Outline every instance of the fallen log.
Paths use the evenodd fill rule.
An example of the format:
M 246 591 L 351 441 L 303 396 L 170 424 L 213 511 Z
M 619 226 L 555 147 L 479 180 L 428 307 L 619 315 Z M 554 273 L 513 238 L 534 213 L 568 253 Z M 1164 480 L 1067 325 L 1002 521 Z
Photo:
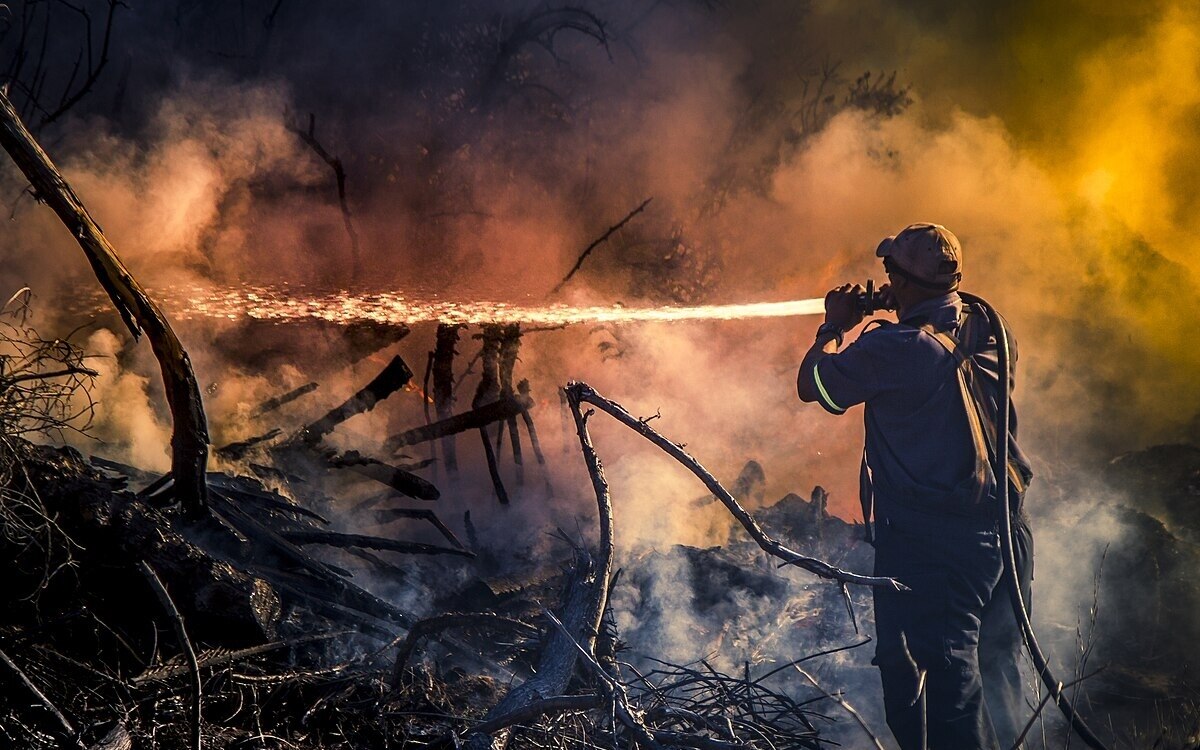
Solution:
M 432 510 L 426 509 L 398 508 L 388 508 L 375 511 L 375 520 L 381 524 L 401 519 L 416 519 L 428 521 L 432 525 L 452 544 L 461 548 L 465 548 L 462 543 L 448 526 L 447 527 Z
M 38 199 L 50 206 L 81 247 L 99 281 L 136 341 L 144 331 L 160 367 L 173 424 L 172 439 L 172 470 L 176 477 L 176 494 L 187 514 L 194 517 L 202 513 L 208 503 L 204 472 L 208 455 L 208 430 L 199 388 L 187 353 L 165 317 L 126 268 L 96 222 L 62 175 L 23 124 L 4 90 L 0 88 L 0 143 L 30 182 Z
M 755 520 L 719 482 L 713 475 L 679 445 L 669 440 L 650 427 L 647 420 L 639 420 L 618 404 L 600 395 L 586 383 L 573 381 L 566 386 L 567 398 L 579 423 L 578 404 L 585 402 L 594 406 L 630 428 L 661 449 L 693 473 L 742 525 L 763 551 L 791 565 L 803 568 L 821 577 L 849 584 L 892 587 L 897 590 L 908 590 L 901 583 L 892 578 L 861 575 L 842 570 L 821 560 L 803 555 L 788 548 L 767 534 Z
M 381 483 L 406 496 L 428 501 L 434 501 L 440 498 L 440 491 L 430 482 L 406 470 L 360 454 L 355 451 L 350 451 L 344 454 L 328 454 L 323 456 L 327 464 L 334 468 L 346 469 Z
M 492 401 L 473 409 L 438 421 L 428 425 L 419 426 L 388 438 L 383 444 L 385 451 L 394 453 L 401 448 L 453 435 L 469 430 L 482 428 L 494 423 L 504 421 L 524 413 L 535 405 L 533 399 L 525 393 Z
M 280 435 L 282 430 L 278 428 L 273 428 L 267 432 L 241 441 L 236 441 L 217 448 L 214 452 L 216 456 L 229 461 L 239 461 L 245 458 L 255 448 L 274 439 Z
M 315 382 L 310 382 L 278 396 L 270 398 L 260 404 L 250 415 L 254 417 L 259 417 L 277 409 L 303 396 L 316 390 L 320 386 Z
M 396 355 L 374 379 L 340 406 L 332 410 L 320 419 L 303 428 L 291 439 L 309 446 L 315 445 L 326 435 L 333 431 L 339 424 L 356 415 L 373 409 L 375 405 L 406 385 L 414 375 L 400 356 Z
M 336 547 L 354 547 L 411 554 L 427 554 L 431 555 L 446 554 L 474 558 L 476 553 L 461 547 L 446 547 L 429 544 L 396 540 L 366 535 L 314 530 L 281 531 L 282 538 L 297 544 L 318 544 Z

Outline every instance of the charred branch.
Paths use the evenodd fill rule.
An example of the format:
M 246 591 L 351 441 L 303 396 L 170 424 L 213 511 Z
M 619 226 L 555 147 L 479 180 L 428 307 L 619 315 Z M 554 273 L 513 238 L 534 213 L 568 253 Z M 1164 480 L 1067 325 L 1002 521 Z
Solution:
M 341 159 L 327 151 L 315 136 L 315 114 L 309 113 L 307 129 L 294 128 L 293 132 L 323 161 L 330 167 L 334 174 L 338 201 L 343 220 L 343 224 L 351 244 L 351 281 L 358 281 L 361 269 L 361 251 L 359 238 L 353 223 L 346 192 L 346 173 Z
M 453 415 L 454 389 L 453 364 L 461 325 L 441 323 L 437 326 L 436 337 L 436 345 L 430 361 L 430 367 L 432 379 L 432 397 L 438 420 L 443 423 Z M 457 472 L 457 461 L 455 440 L 452 433 L 444 436 L 441 442 L 444 464 L 448 473 Z
M 907 590 L 896 579 L 861 575 L 842 570 L 820 560 L 803 555 L 788 548 L 768 535 L 754 519 L 718 481 L 715 477 L 679 445 L 670 441 L 649 426 L 648 420 L 639 420 L 618 404 L 601 396 L 586 383 L 572 381 L 567 386 L 568 399 L 577 413 L 579 403 L 585 402 L 596 407 L 636 432 L 661 449 L 692 472 L 726 507 L 763 551 L 782 560 L 787 564 L 803 568 L 821 577 L 849 584 L 890 586 L 898 590 Z
M 436 501 L 440 496 L 440 491 L 430 482 L 406 470 L 360 454 L 354 451 L 343 454 L 326 454 L 325 459 L 329 466 L 348 470 L 381 483 L 406 496 L 428 501 Z
M 465 547 L 450 528 L 444 524 L 432 510 L 426 509 L 394 508 L 376 510 L 375 517 L 380 524 L 402 519 L 416 519 L 428 521 L 432 525 L 452 544 L 460 548 Z
M 278 396 L 268 399 L 262 403 L 252 412 L 252 416 L 259 417 L 271 412 L 318 389 L 319 385 L 315 382 L 310 382 Z
M 630 706 L 629 697 L 623 685 L 608 675 L 590 652 L 573 639 L 562 623 L 550 611 L 544 614 L 551 622 L 571 643 L 579 653 L 584 664 L 593 675 L 601 691 L 611 702 L 616 717 L 631 733 L 635 741 L 641 746 L 655 750 L 661 750 L 661 745 L 645 724 L 640 713 Z
M 510 324 L 503 328 L 499 352 L 499 371 L 501 398 L 510 398 L 514 396 L 513 374 L 518 360 L 521 337 L 521 330 L 519 324 Z M 523 462 L 519 435 L 517 428 L 516 416 L 514 415 L 499 424 L 497 432 L 497 453 L 500 450 L 505 429 L 507 427 L 511 443 L 514 462 L 516 466 L 518 485 L 523 484 Z
M 259 446 L 269 442 L 278 437 L 283 431 L 278 428 L 273 428 L 266 433 L 240 441 L 233 442 L 215 449 L 214 454 L 221 458 L 232 461 L 238 461 L 243 459 Z
M 61 730 L 62 737 L 73 739 L 75 744 L 79 747 L 84 747 L 76 738 L 76 731 L 73 725 L 67 718 L 33 682 L 26 674 L 4 651 L 0 649 L 0 660 L 28 691 L 54 718 Z
M 196 654 L 183 619 L 169 593 L 153 568 L 143 560 L 139 564 L 144 575 L 162 606 L 169 616 L 181 649 L 188 662 L 192 677 L 192 706 L 191 745 L 194 750 L 201 750 L 202 712 L 202 683 Z
M 482 84 L 480 97 L 484 104 L 494 101 L 504 88 L 513 61 L 527 45 L 536 44 L 557 60 L 554 45 L 557 35 L 565 31 L 572 31 L 593 39 L 607 51 L 608 33 L 602 20 L 590 11 L 581 8 L 565 7 L 564 8 L 536 10 L 514 24 L 510 33 L 500 41 L 496 57 Z
M 340 406 L 330 411 L 322 418 L 302 429 L 293 439 L 309 446 L 315 445 L 326 435 L 334 430 L 339 424 L 356 415 L 373 409 L 375 405 L 406 385 L 414 375 L 404 361 L 397 354 L 374 379 Z
M 431 555 L 446 554 L 474 558 L 476 553 L 460 547 L 449 547 L 413 542 L 400 541 L 373 536 L 323 531 L 298 530 L 281 532 L 282 537 L 297 544 L 318 544 L 336 547 L 355 547 L 411 554 L 424 554 Z
M 539 632 L 537 628 L 522 621 L 488 612 L 479 613 L 449 613 L 425 619 L 418 622 L 411 628 L 397 651 L 392 680 L 393 686 L 398 684 L 412 654 L 421 640 L 453 628 L 485 626 L 492 628 L 498 627 L 530 638 L 538 636 Z
M 553 630 L 547 634 L 533 677 L 511 689 L 484 717 L 484 725 L 498 720 L 507 727 L 507 715 L 523 709 L 545 697 L 563 694 L 576 664 L 577 652 L 574 645 L 559 630 Z M 591 556 L 579 548 L 576 552 L 574 571 L 564 592 L 561 616 L 569 631 L 586 643 L 594 643 L 595 630 L 588 631 L 598 599 L 602 599 L 606 586 L 597 578 L 597 569 Z M 466 745 L 467 750 L 485 750 L 493 744 L 485 733 L 471 732 Z
M 651 202 L 653 198 L 648 198 L 617 223 L 612 226 L 587 246 L 577 259 L 573 266 L 562 280 L 551 290 L 551 294 L 557 294 L 571 279 L 579 270 L 587 258 L 598 246 L 602 244 L 644 210 Z
M 232 497 L 249 507 L 258 507 L 268 511 L 286 514 L 290 516 L 310 519 L 324 525 L 329 525 L 330 521 L 322 515 L 291 501 L 286 500 L 278 494 L 266 491 L 258 482 L 245 477 L 233 477 L 223 474 L 211 473 L 207 476 L 212 486 L 218 489 L 224 494 Z
M 504 421 L 526 412 L 534 406 L 534 400 L 524 393 L 516 396 L 498 399 L 466 412 L 451 416 L 428 425 L 416 427 L 388 438 L 384 443 L 384 450 L 393 453 L 404 447 L 454 435 L 472 429 L 481 429 L 496 422 Z
M 172 469 L 176 479 L 177 495 L 188 515 L 199 516 L 206 507 L 207 495 L 204 472 L 208 454 L 208 431 L 199 388 L 188 356 L 175 333 L 155 303 L 149 298 L 126 268 L 97 224 L 61 174 L 22 123 L 6 94 L 0 90 L 0 143 L 30 182 L 39 199 L 49 205 L 79 244 L 98 279 L 135 339 L 145 332 L 160 366 L 173 423 L 172 446 Z

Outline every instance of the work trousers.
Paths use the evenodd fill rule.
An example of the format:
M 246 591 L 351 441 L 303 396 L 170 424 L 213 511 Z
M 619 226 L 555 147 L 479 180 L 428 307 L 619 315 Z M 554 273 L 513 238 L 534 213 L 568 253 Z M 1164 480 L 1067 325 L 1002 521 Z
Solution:
M 912 590 L 899 592 L 877 586 L 874 593 L 877 636 L 876 664 L 880 668 L 887 722 L 902 750 L 993 750 L 1000 745 L 987 707 L 990 700 L 1005 717 L 1003 733 L 1015 735 L 1008 727 L 1020 701 L 1020 679 L 1016 668 L 1021 638 L 1004 589 L 1000 586 L 1002 577 L 1001 547 L 995 522 L 930 515 L 899 508 L 882 509 L 876 527 L 876 575 L 894 577 Z M 990 671 L 995 669 L 995 684 L 985 690 L 980 668 L 981 635 L 988 638 L 983 650 Z

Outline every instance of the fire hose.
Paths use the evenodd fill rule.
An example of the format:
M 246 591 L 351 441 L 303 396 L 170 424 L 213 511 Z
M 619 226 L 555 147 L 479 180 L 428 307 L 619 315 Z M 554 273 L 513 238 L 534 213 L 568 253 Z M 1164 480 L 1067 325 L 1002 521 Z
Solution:
M 1062 683 L 1055 678 L 1037 640 L 1029 615 L 1017 574 L 1012 518 L 1013 509 L 1009 489 L 1007 469 L 1009 460 L 1010 396 L 1011 352 L 1006 330 L 996 310 L 987 302 L 978 296 L 959 292 L 965 302 L 978 305 L 984 309 L 991 324 L 997 344 L 998 372 L 998 388 L 995 449 L 991 458 L 993 475 L 998 478 L 997 483 L 1002 560 L 1014 614 L 1021 629 L 1026 646 L 1037 671 L 1064 716 L 1081 739 L 1094 750 L 1107 750 L 1106 746 L 1092 731 L 1078 714 L 1063 691 Z

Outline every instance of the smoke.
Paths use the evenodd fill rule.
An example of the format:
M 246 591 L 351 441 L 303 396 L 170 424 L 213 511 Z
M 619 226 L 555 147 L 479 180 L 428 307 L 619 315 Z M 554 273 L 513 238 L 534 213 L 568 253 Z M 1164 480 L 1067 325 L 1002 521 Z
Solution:
M 1104 490 L 1068 498 L 1061 485 L 1118 452 L 1181 437 L 1200 409 L 1200 351 L 1191 343 L 1197 318 L 1200 16 L 1191 3 L 1006 3 L 766 2 L 726 7 L 623 1 L 590 4 L 608 40 L 568 30 L 524 38 L 545 8 L 531 3 L 479 2 L 420 9 L 401 3 L 209 3 L 202 13 L 154 5 L 120 12 L 113 69 L 66 119 L 43 130 L 43 141 L 135 274 L 174 313 L 173 288 L 251 283 L 396 290 L 453 300 L 481 297 L 540 305 L 589 242 L 649 196 L 650 207 L 594 252 L 559 300 L 583 304 L 769 301 L 814 296 L 838 283 L 883 274 L 872 254 L 878 239 L 920 219 L 947 224 L 964 242 L 966 288 L 991 300 L 1009 318 L 1019 342 L 1018 399 L 1022 441 L 1039 471 L 1029 505 L 1060 525 L 1079 518 Z M 545 529 L 585 527 L 592 507 L 571 427 L 563 428 L 555 389 L 571 377 L 587 381 L 681 443 L 725 481 L 752 458 L 766 467 L 768 499 L 821 484 L 831 490 L 831 512 L 854 517 L 861 425 L 797 403 L 794 373 L 818 319 L 575 328 L 526 335 L 517 374 L 531 379 L 547 469 L 526 458 L 526 485 L 510 509 L 496 506 L 476 435 L 460 438 L 461 478 L 437 477 L 447 520 L 469 511 L 486 540 L 522 559 L 551 548 Z M 419 375 L 434 332 L 420 325 L 397 346 L 349 365 L 340 333 L 200 318 L 175 321 L 204 385 L 215 444 L 246 438 L 277 424 L 291 430 L 343 401 L 398 351 Z M 731 526 L 718 507 L 691 507 L 702 487 L 634 434 L 597 416 L 592 433 L 613 485 L 622 554 L 726 542 Z M 164 468 L 167 422 L 153 361 L 109 317 L 88 341 L 102 371 L 95 434 L 133 463 Z M 8 280 L 64 302 L 61 329 L 76 327 L 91 273 L 55 217 L 23 197 L 0 243 Z M 661 632 L 645 633 L 670 655 L 720 624 L 693 612 L 682 571 L 662 561 L 650 600 L 661 602 Z M 334 435 L 342 447 L 364 450 L 423 419 L 420 397 L 402 392 Z M 362 248 L 354 258 L 330 167 L 302 141 L 312 112 L 315 137 L 345 164 L 348 205 Z M 1038 577 L 1039 607 L 1076 611 L 1086 580 L 1048 575 Z M 263 422 L 250 418 L 254 404 L 314 378 L 322 389 Z M 1084 540 L 1045 533 L 1038 543 L 1094 560 L 1108 530 L 1093 522 Z M 769 632 L 772 608 L 744 601 L 743 632 Z M 17 196 L 23 184 L 6 168 L 4 194 Z M 465 409 L 476 380 L 466 379 L 457 399 Z M 459 372 L 477 344 L 465 335 Z

